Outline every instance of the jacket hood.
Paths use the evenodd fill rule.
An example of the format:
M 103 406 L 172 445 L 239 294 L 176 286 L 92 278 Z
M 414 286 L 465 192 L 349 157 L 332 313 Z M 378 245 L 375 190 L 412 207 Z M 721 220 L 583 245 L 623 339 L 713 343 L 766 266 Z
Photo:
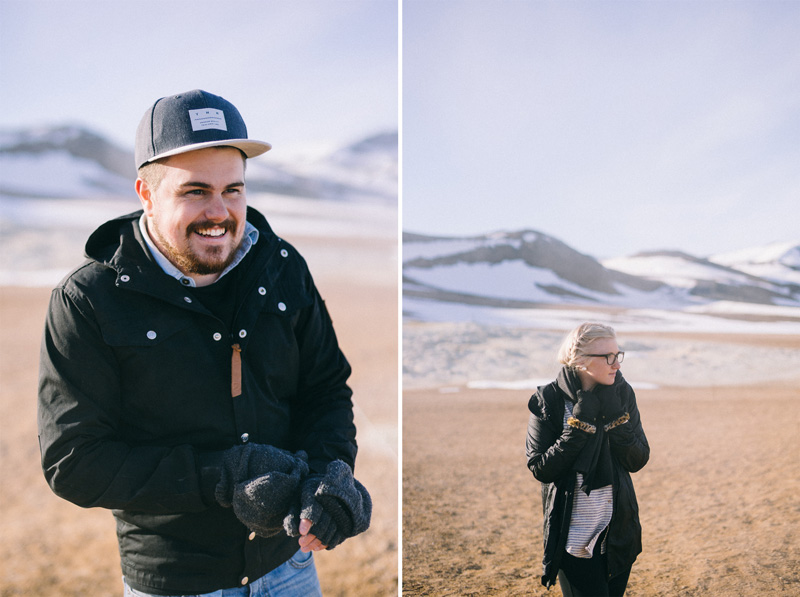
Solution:
M 101 263 L 108 264 L 117 250 L 120 246 L 124 232 L 130 230 L 131 224 L 137 222 L 143 211 L 139 210 L 134 212 L 112 219 L 99 226 L 89 237 L 85 246 L 85 256 L 90 259 L 97 261 Z
M 559 372 L 557 376 L 557 383 L 560 390 L 562 391 L 566 398 L 573 402 L 577 401 L 577 393 L 581 388 L 581 381 L 575 369 L 564 366 Z

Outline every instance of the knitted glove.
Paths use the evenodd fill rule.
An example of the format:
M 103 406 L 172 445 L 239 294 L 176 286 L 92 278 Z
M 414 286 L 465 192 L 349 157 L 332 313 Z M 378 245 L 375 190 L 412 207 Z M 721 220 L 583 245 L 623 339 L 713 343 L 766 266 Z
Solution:
M 301 518 L 306 518 L 313 523 L 311 531 L 328 549 L 332 549 L 346 539 L 365 531 L 369 526 L 371 518 L 372 504 L 369 494 L 362 484 L 354 479 L 351 468 L 344 462 L 338 460 L 330 463 L 324 476 L 316 475 L 309 476 L 303 484 L 300 504 L 294 507 L 284 521 L 284 528 L 289 536 L 299 536 L 299 523 Z
M 323 479 L 324 475 L 310 475 L 302 483 L 300 493 L 300 500 L 291 505 L 283 523 L 287 535 L 294 537 L 300 537 L 299 527 L 300 519 L 305 518 L 312 522 L 310 533 L 315 535 L 327 549 L 332 549 L 339 544 L 346 538 L 339 533 L 335 523 L 330 514 L 324 511 L 321 504 L 315 499 L 315 494 Z
M 369 528 L 371 519 L 372 505 L 371 497 L 365 487 L 353 477 L 352 469 L 343 462 L 338 460 L 330 463 L 327 468 L 325 477 L 315 493 L 316 500 L 322 505 L 323 510 L 329 514 L 333 519 L 339 532 L 346 537 L 352 537 L 365 531 Z
M 625 414 L 622 405 L 621 397 L 619 392 L 620 386 L 616 384 L 612 386 L 601 385 L 594 390 L 599 399 L 600 405 L 600 413 L 603 423 L 606 424 L 617 420 Z
M 599 398 L 595 393 L 581 390 L 577 391 L 578 399 L 573 409 L 573 416 L 582 422 L 594 425 L 600 413 L 601 404 Z
M 232 503 L 233 509 L 238 519 L 249 528 L 262 537 L 268 537 L 283 532 L 283 521 L 298 496 L 302 479 L 308 472 L 305 452 L 298 452 L 294 467 L 289 474 L 276 471 L 236 484 L 233 492 Z
M 298 456 L 284 450 L 269 445 L 249 443 L 241 446 L 236 446 L 227 450 L 223 454 L 220 478 L 215 488 L 215 497 L 218 503 L 225 507 L 231 507 L 234 491 L 237 484 L 271 473 L 278 473 L 291 474 L 298 465 Z M 305 464 L 305 453 L 299 459 Z

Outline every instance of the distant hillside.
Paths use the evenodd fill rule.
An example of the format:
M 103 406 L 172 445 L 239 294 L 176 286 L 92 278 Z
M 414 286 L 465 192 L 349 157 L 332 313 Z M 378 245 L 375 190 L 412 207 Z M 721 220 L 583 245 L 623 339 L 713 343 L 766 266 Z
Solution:
M 579 252 L 553 237 L 531 230 L 466 237 L 437 237 L 405 233 L 403 241 L 403 271 L 404 297 L 434 301 L 500 307 L 530 307 L 538 305 L 609 306 L 633 308 L 683 309 L 719 301 L 764 305 L 800 307 L 800 286 L 795 281 L 799 268 L 800 245 L 784 246 L 782 250 L 770 252 L 771 258 L 749 266 L 734 259 L 703 259 L 676 252 L 654 252 L 601 261 Z M 758 274 L 769 271 L 769 278 Z
M 691 296 L 714 301 L 732 301 L 771 305 L 800 306 L 800 284 L 793 282 L 800 270 L 781 265 L 781 260 L 785 255 L 800 250 L 798 246 L 787 246 L 784 253 L 774 255 L 774 259 L 762 263 L 762 273 L 769 271 L 773 276 L 765 278 L 758 274 L 759 269 L 747 268 L 746 264 L 733 260 L 725 264 L 718 258 L 703 259 L 682 253 L 665 251 L 640 253 L 631 257 L 605 260 L 604 266 L 650 279 L 657 280 L 674 287 L 685 289 Z
M 712 256 L 710 260 L 721 265 L 726 265 L 756 276 L 781 283 L 789 282 L 800 285 L 800 246 L 794 243 L 777 243 L 762 247 L 758 247 Z
M 0 131 L 0 196 L 56 198 L 130 197 L 135 176 L 133 150 L 118 147 L 103 137 L 81 126 L 58 126 L 49 128 L 32 128 Z M 319 199 L 396 201 L 398 184 L 398 136 L 395 131 L 376 135 L 342 148 L 322 158 L 299 165 L 277 163 L 267 157 L 254 159 L 248 163 L 247 181 L 249 191 Z
M 78 126 L 61 126 L 50 128 L 22 129 L 0 131 L 0 195 L 16 197 L 89 197 L 130 194 L 135 176 L 133 153 L 118 147 L 92 131 Z
M 339 149 L 326 156 L 309 162 L 281 164 L 267 158 L 255 160 L 248 164 L 247 181 L 250 192 L 267 192 L 298 197 L 329 199 L 335 200 L 374 199 L 396 202 L 398 193 L 398 132 L 375 135 Z

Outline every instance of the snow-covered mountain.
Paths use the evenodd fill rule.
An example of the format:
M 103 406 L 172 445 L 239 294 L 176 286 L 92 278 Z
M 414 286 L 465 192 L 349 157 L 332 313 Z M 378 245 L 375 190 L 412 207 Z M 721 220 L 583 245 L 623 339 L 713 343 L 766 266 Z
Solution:
M 57 198 L 110 196 L 130 194 L 135 176 L 133 153 L 116 146 L 101 136 L 85 128 L 77 126 L 60 126 L 51 128 L 21 129 L 0 131 L 0 195 L 15 197 L 46 197 Z
M 800 285 L 800 246 L 794 243 L 776 243 L 761 247 L 751 248 L 729 253 L 712 256 L 710 260 L 715 263 L 731 267 L 743 272 L 780 283 L 787 282 Z
M 336 150 L 324 157 L 284 164 L 278 163 L 273 159 L 251 160 L 248 164 L 247 178 L 248 190 L 252 192 L 267 192 L 284 195 L 309 198 L 342 200 L 355 199 L 374 199 L 396 202 L 398 193 L 398 132 L 378 134 Z
M 135 178 L 133 150 L 118 147 L 103 137 L 81 126 L 60 126 L 47 128 L 32 128 L 0 131 L 0 197 L 65 198 L 130 197 L 132 191 L 132 182 Z M 340 149 L 326 156 L 299 164 L 281 164 L 269 159 L 251 160 L 248 164 L 247 182 L 249 191 L 316 199 L 396 201 L 398 182 L 398 136 L 396 132 L 377 134 Z
M 574 250 L 559 240 L 539 232 L 526 230 L 469 237 L 434 237 L 405 233 L 403 240 L 403 262 L 404 296 L 409 298 L 494 307 L 532 307 L 537 305 L 596 306 L 647 309 L 688 310 L 720 302 L 779 307 L 800 307 L 800 286 L 797 282 L 800 243 L 771 249 L 705 259 L 677 252 L 643 253 L 630 257 L 600 261 Z
M 800 284 L 791 280 L 800 276 L 800 269 L 793 270 L 780 261 L 793 253 L 800 255 L 800 245 L 785 245 L 786 250 L 759 262 L 757 267 L 748 267 L 748 262 L 722 256 L 705 259 L 674 251 L 646 252 L 629 257 L 603 260 L 604 267 L 662 282 L 676 288 L 684 289 L 693 297 L 711 301 L 731 301 L 784 306 L 800 306 Z M 745 254 L 765 256 L 764 250 L 750 249 Z

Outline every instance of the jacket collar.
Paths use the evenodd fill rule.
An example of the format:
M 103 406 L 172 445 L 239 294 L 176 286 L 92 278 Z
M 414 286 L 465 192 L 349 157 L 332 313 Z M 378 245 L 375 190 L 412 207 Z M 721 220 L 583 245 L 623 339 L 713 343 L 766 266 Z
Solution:
M 88 258 L 108 266 L 113 267 L 123 261 L 131 260 L 139 264 L 155 262 L 147 248 L 146 240 L 139 229 L 138 222 L 143 214 L 143 210 L 138 210 L 106 222 L 97 228 L 90 236 L 85 246 L 85 254 Z M 256 231 L 259 239 L 264 238 L 268 244 L 278 241 L 265 217 L 258 211 L 251 207 L 247 207 L 247 221 Z
M 148 249 L 138 223 L 144 211 L 139 210 L 104 223 L 91 234 L 85 246 L 85 253 L 88 258 L 117 271 L 117 286 L 124 286 L 157 296 L 162 296 L 166 293 L 175 292 L 175 279 L 163 271 Z M 274 233 L 263 215 L 252 207 L 247 208 L 247 220 L 258 232 L 258 247 L 253 247 L 251 252 L 256 252 L 265 257 L 278 252 L 281 241 Z M 258 276 L 257 270 L 251 273 Z
M 165 273 L 181 282 L 185 286 L 192 287 L 196 287 L 195 280 L 182 272 L 168 260 L 158 248 L 152 240 L 148 232 L 146 222 L 146 218 L 143 213 L 138 220 L 139 231 L 150 253 L 155 261 Z M 257 242 L 259 235 L 259 231 L 254 225 L 249 222 L 245 222 L 245 230 L 242 244 L 232 262 L 219 276 L 216 280 L 219 280 L 237 266 Z

